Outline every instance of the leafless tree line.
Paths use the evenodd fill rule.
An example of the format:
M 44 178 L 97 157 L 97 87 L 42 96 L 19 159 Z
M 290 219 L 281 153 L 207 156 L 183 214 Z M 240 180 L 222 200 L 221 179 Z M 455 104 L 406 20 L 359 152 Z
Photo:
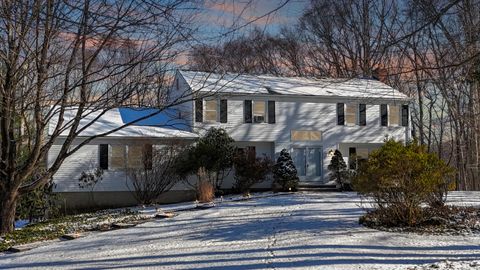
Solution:
M 400 1 L 374 0 L 342 0 L 336 1 L 319 0 L 312 1 L 295 26 L 283 28 L 277 36 L 257 30 L 219 45 L 195 47 L 189 58 L 191 68 L 210 71 L 295 76 L 332 77 L 370 77 L 382 70 L 386 71 L 387 83 L 416 98 L 412 115 L 414 132 L 417 139 L 431 151 L 435 151 L 457 169 L 457 188 L 463 190 L 480 190 L 480 1 L 476 0 Z
M 206 2 L 191 0 L 167 0 L 163 1 L 147 0 L 113 1 L 91 0 L 79 1 L 20 0 L 16 1 L 2 1 L 0 8 L 0 236 L 13 230 L 16 204 L 19 198 L 46 184 L 65 160 L 83 146 L 100 137 L 106 136 L 127 126 L 148 118 L 165 110 L 195 98 L 197 94 L 189 91 L 172 95 L 169 90 L 176 62 L 184 51 L 200 41 L 196 36 L 201 11 L 208 7 Z M 107 128 L 93 136 L 81 134 L 110 110 L 120 106 L 158 108 L 151 114 L 118 127 Z M 62 146 L 57 156 L 46 165 L 47 155 L 52 146 L 61 136 Z M 222 34 L 226 36 L 251 23 L 246 22 Z M 277 10 L 286 4 L 287 0 L 272 11 Z M 268 12 L 262 16 L 270 16 Z
M 0 235 L 12 230 L 16 204 L 18 197 L 46 184 L 65 159 L 81 147 L 97 137 L 107 135 L 118 130 L 113 128 L 95 136 L 81 137 L 81 133 L 110 109 L 123 105 L 132 106 L 152 106 L 161 110 L 175 105 L 176 101 L 167 100 L 165 88 L 165 75 L 178 53 L 178 49 L 191 38 L 191 27 L 192 14 L 185 13 L 185 7 L 191 7 L 191 1 L 184 0 L 154 1 L 101 1 L 97 0 L 77 1 L 2 1 L 0 12 Z M 58 156 L 47 169 L 45 163 L 48 151 L 63 132 L 66 136 Z M 49 127 L 49 136 L 45 136 L 51 122 L 57 123 Z

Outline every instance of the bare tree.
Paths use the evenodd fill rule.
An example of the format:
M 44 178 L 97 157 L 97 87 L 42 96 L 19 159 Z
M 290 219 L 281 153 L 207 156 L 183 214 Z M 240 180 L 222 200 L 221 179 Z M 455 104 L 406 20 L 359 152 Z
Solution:
M 84 137 L 79 135 L 110 109 L 122 105 L 141 105 L 144 96 L 156 97 L 154 106 L 162 110 L 176 104 L 177 100 L 166 100 L 164 84 L 165 72 L 178 53 L 178 46 L 189 40 L 192 33 L 189 27 L 190 16 L 183 11 L 182 7 L 192 4 L 185 0 L 158 1 L 119 1 L 109 2 L 93 0 L 81 1 L 26 1 L 3 1 L 0 12 L 0 235 L 12 231 L 16 204 L 20 196 L 46 184 L 65 159 L 95 138 L 107 135 L 123 127 L 111 129 L 94 136 Z M 58 155 L 49 168 L 41 169 L 49 149 L 62 133 L 66 136 Z M 49 136 L 44 135 L 49 127 Z
M 359 1 L 349 0 L 341 0 L 339 1 L 312 1 L 310 6 L 300 19 L 299 29 L 304 33 L 304 39 L 308 47 L 308 69 L 312 75 L 349 78 L 356 76 L 372 76 L 378 67 L 386 67 L 393 51 L 390 45 L 398 36 L 397 28 L 401 25 L 398 3 L 394 1 L 363 0 Z
M 180 142 L 171 142 L 161 146 L 153 146 L 149 144 L 144 146 L 143 157 L 143 163 L 141 167 L 137 168 L 129 168 L 128 173 L 131 178 L 135 196 L 138 201 L 143 204 L 152 204 L 160 195 L 169 190 L 177 183 L 181 181 L 181 176 L 175 171 L 175 165 L 178 156 L 184 148 Z
M 287 29 L 283 29 L 283 36 L 273 36 L 256 28 L 247 35 L 240 36 L 219 45 L 202 45 L 194 48 L 191 53 L 189 60 L 190 68 L 195 70 L 211 72 L 231 72 L 249 74 L 295 75 L 302 75 L 303 63 L 301 53 L 302 46 L 298 43 L 299 41 L 295 35 Z

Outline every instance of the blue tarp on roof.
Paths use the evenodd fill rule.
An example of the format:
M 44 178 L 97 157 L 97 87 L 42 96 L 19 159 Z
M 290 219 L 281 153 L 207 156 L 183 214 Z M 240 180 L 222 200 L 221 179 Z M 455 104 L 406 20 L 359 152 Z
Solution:
M 123 122 L 128 123 L 149 115 L 156 114 L 133 124 L 135 126 L 154 126 L 187 131 L 191 130 L 189 125 L 186 119 L 179 119 L 179 111 L 172 109 L 168 109 L 161 111 L 159 109 L 143 108 L 118 108 Z

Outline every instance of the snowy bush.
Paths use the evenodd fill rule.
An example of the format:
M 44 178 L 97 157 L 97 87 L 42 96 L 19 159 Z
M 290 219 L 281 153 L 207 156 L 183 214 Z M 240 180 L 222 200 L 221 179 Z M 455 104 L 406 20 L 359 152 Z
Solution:
M 261 157 L 256 157 L 255 150 L 251 149 L 246 149 L 248 150 L 238 152 L 234 157 L 235 179 L 235 184 L 234 189 L 239 192 L 245 195 L 249 194 L 251 186 L 257 183 L 265 181 L 267 176 L 272 170 L 272 162 L 269 158 L 265 156 Z
M 373 199 L 376 210 L 383 213 L 381 217 L 389 225 L 404 225 L 413 226 L 422 222 L 423 212 L 422 205 L 426 204 L 433 208 L 443 206 L 454 175 L 454 170 L 433 153 L 428 153 L 424 147 L 414 142 L 405 145 L 401 142 L 397 142 L 389 139 L 380 149 L 373 151 L 367 160 L 358 168 L 358 174 L 352 181 L 354 189 L 363 195 Z
M 299 181 L 297 174 L 297 170 L 291 157 L 287 150 L 283 149 L 280 153 L 276 163 L 273 167 L 273 173 L 274 183 L 275 183 L 281 186 L 283 191 L 296 191 Z
M 328 170 L 330 171 L 330 180 L 332 181 L 336 181 L 341 186 L 342 190 L 349 190 L 351 189 L 350 185 L 351 183 L 350 179 L 353 172 L 349 172 L 349 171 L 341 153 L 339 150 L 335 150 L 330 163 L 328 166 Z

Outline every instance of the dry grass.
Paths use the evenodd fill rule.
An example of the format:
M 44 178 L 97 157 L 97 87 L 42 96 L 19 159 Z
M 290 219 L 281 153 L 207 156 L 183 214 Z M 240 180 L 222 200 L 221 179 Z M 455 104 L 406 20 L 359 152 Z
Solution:
M 200 168 L 198 174 L 199 179 L 198 180 L 197 193 L 198 201 L 202 203 L 211 202 L 213 201 L 215 195 L 215 191 L 213 186 L 208 180 L 205 169 L 204 168 Z

